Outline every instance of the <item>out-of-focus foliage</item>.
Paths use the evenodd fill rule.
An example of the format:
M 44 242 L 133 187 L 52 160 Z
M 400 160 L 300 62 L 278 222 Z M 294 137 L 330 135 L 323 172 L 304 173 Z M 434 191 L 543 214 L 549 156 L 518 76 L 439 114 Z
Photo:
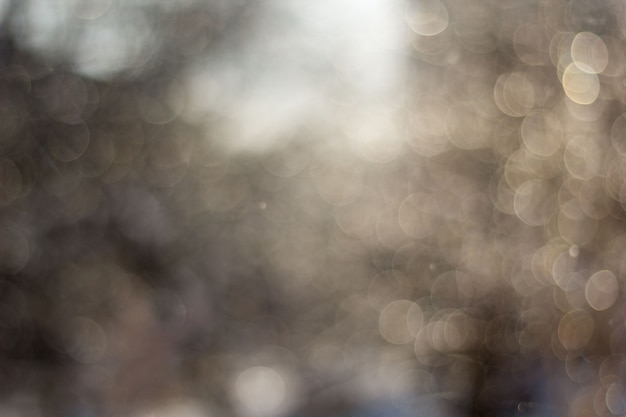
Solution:
M 623 5 L 619 2 L 567 1 L 347 1 L 293 2 L 113 0 L 69 1 L 5 0 L 0 6 L 0 228 L 0 414 L 27 415 L 292 416 L 344 415 L 360 408 L 397 416 L 618 415 L 626 413 L 624 382 L 624 262 L 625 82 Z

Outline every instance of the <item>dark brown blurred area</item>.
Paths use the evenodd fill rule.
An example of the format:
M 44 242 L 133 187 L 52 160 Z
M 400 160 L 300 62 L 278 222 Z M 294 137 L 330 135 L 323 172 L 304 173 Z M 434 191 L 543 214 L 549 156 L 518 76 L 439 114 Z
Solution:
M 313 5 L 298 1 L 0 0 L 0 416 L 239 416 L 243 417 L 320 416 L 534 416 L 605 416 L 626 414 L 624 292 L 626 129 L 625 5 L 621 2 L 567 1 L 321 0 Z

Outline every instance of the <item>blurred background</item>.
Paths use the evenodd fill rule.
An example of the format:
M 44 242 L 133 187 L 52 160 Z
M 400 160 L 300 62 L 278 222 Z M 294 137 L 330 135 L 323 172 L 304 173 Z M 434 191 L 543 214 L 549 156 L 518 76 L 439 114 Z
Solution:
M 319 0 L 313 3 L 297 0 L 0 0 L 0 415 L 12 417 L 174 417 L 292 417 L 605 416 L 626 414 L 626 305 L 622 298 L 626 268 L 626 111 L 626 6 L 622 1 L 560 0 Z

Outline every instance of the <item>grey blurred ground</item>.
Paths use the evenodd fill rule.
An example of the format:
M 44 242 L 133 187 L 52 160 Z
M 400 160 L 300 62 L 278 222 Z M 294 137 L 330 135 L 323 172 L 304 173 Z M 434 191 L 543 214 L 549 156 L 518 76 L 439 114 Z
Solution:
M 316 1 L 0 0 L 0 381 L 0 416 L 298 416 L 603 416 L 626 414 L 624 384 L 624 207 L 626 68 L 623 2 L 557 1 L 322 0 Z

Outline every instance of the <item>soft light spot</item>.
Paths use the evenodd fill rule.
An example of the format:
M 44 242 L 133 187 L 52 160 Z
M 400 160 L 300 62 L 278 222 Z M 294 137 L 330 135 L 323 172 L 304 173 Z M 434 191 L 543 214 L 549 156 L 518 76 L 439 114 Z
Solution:
M 397 300 L 388 304 L 382 311 L 379 318 L 379 331 L 383 338 L 389 342 L 395 344 L 405 344 L 413 341 L 417 333 L 416 329 L 420 329 L 423 319 L 423 315 L 421 309 L 413 302 L 406 300 Z
M 397 158 L 401 150 L 401 142 L 394 139 L 400 137 L 400 130 L 394 121 L 392 115 L 386 112 L 376 111 L 366 111 L 364 112 L 357 112 L 355 119 L 347 122 L 346 133 L 349 140 L 353 143 L 360 158 L 366 162 L 381 163 L 387 163 Z
M 575 350 L 583 348 L 589 343 L 594 331 L 594 321 L 590 314 L 584 310 L 578 309 L 569 312 L 563 316 L 559 323 L 558 330 L 558 337 L 563 347 L 569 350 Z
M 178 80 L 171 80 L 164 78 L 153 81 L 147 91 L 137 97 L 137 102 L 142 118 L 149 123 L 156 124 L 166 124 L 177 118 L 183 111 L 187 100 L 184 93 L 184 89 L 182 83 Z
M 16 274 L 24 268 L 30 257 L 31 250 L 27 239 L 20 231 L 15 228 L 10 227 L 0 229 L 0 272 L 11 274 Z
M 581 208 L 577 201 L 571 200 L 561 205 L 557 218 L 557 227 L 562 238 L 570 244 L 578 245 L 582 245 L 591 241 L 597 232 L 598 224 L 597 220 L 586 215 Z
M 433 97 L 429 102 L 418 105 L 418 111 L 413 112 L 410 116 L 408 129 L 409 129 L 406 140 L 409 145 L 418 155 L 422 155 L 428 157 L 438 155 L 448 149 L 450 145 L 446 135 L 446 120 L 441 115 L 446 113 L 449 106 L 445 101 Z
M 341 161 L 318 161 L 312 165 L 311 172 L 314 179 L 316 189 L 320 197 L 332 205 L 340 206 L 348 204 L 355 200 L 361 192 L 363 185 L 363 168 L 361 164 L 356 161 L 343 160 Z
M 606 392 L 605 397 L 606 405 L 610 412 L 616 415 L 623 415 L 626 411 L 626 397 L 625 390 L 623 385 L 619 383 L 614 383 L 609 386 Z
M 515 72 L 513 73 L 507 73 L 503 74 L 498 78 L 494 87 L 494 100 L 498 108 L 504 113 L 513 117 L 519 117 L 526 116 L 532 110 L 535 105 L 535 94 L 533 86 L 524 73 Z
M 562 128 L 558 118 L 550 112 L 543 110 L 532 111 L 524 120 L 521 129 L 521 136 L 525 146 L 534 154 L 541 157 L 547 157 L 553 155 L 561 146 L 561 135 Z
M 619 294 L 619 284 L 614 274 L 610 271 L 606 270 L 602 270 L 593 274 L 587 283 L 585 291 L 586 300 L 593 309 L 600 311 L 610 308 L 615 302 Z
M 437 226 L 437 221 L 441 211 L 438 203 L 431 195 L 424 193 L 415 193 L 408 195 L 400 205 L 398 212 L 398 222 L 403 231 L 409 236 L 416 238 L 423 238 L 433 233 Z
M 545 224 L 553 213 L 555 209 L 554 193 L 552 188 L 547 181 L 539 180 L 531 180 L 522 184 L 515 193 L 514 200 L 514 207 L 516 215 L 525 223 L 531 226 L 537 226 Z
M 614 148 L 622 155 L 626 155 L 626 114 L 622 114 L 617 117 L 613 123 L 611 130 L 611 140 Z
M 0 207 L 8 206 L 16 200 L 20 195 L 22 188 L 22 176 L 19 169 L 13 161 L 3 157 L 0 161 Z
M 247 415 L 251 417 L 272 416 L 278 414 L 285 399 L 286 390 L 283 379 L 278 372 L 270 368 L 262 366 L 257 366 L 246 369 L 238 376 L 235 383 L 236 396 L 239 401 L 247 411 Z
M 138 414 L 134 417 L 208 417 L 212 415 L 208 410 L 199 403 L 194 401 L 181 399 L 181 400 L 174 401 L 160 406 L 150 407 L 149 409 Z
M 591 104 L 597 99 L 600 91 L 600 85 L 598 77 L 595 73 L 591 73 L 581 70 L 576 64 L 572 63 L 567 66 L 564 72 L 562 79 L 562 84 L 565 92 L 569 99 L 579 104 Z
M 567 143 L 563 156 L 566 168 L 573 177 L 584 180 L 588 180 L 601 172 L 603 153 L 602 149 L 596 138 L 581 135 L 573 138 Z
M 566 415 L 573 417 L 585 417 L 597 415 L 593 409 L 594 397 L 596 393 L 593 387 L 586 386 L 579 389 L 575 394 L 569 401 L 569 411 Z
M 93 320 L 85 317 L 77 317 L 68 322 L 64 336 L 64 346 L 67 353 L 74 359 L 79 362 L 86 364 L 91 364 L 100 360 L 106 351 L 106 336 L 101 326 Z
M 445 320 L 444 331 L 444 337 L 449 349 L 455 351 L 461 350 L 468 347 L 468 343 L 474 339 L 475 333 L 474 326 L 470 318 L 465 314 L 461 312 L 454 312 Z
M 595 100 L 591 105 L 577 103 L 571 100 L 564 100 L 565 107 L 570 115 L 575 119 L 582 122 L 591 122 L 598 121 L 600 117 L 606 115 L 607 111 L 607 105 L 611 102 L 604 100 Z
M 571 54 L 574 64 L 582 71 L 593 74 L 598 74 L 604 71 L 608 65 L 609 57 L 607 46 L 601 38 L 594 34 L 589 32 L 581 32 L 576 35 L 571 46 Z
M 600 220 L 610 215 L 613 210 L 614 204 L 615 201 L 612 198 L 607 192 L 604 186 L 605 179 L 601 177 L 597 176 L 584 182 L 580 188 L 578 197 L 579 199 L 581 208 L 586 215 L 597 220 Z
M 83 155 L 87 149 L 91 140 L 89 127 L 84 123 L 80 122 L 72 125 L 66 124 L 62 124 L 55 125 L 48 129 L 48 134 L 45 140 L 45 145 L 46 149 L 57 161 L 66 162 L 74 161 Z
M 458 102 L 448 107 L 445 116 L 445 131 L 447 136 L 451 143 L 460 148 L 465 149 L 473 149 L 486 148 L 490 144 L 485 140 L 489 137 L 485 132 L 485 121 L 477 113 L 475 106 L 469 102 Z
M 184 325 L 187 318 L 187 308 L 180 296 L 173 292 L 164 288 L 155 288 L 149 292 L 149 296 L 151 299 L 154 312 L 160 323 L 172 326 L 173 327 L 179 327 Z
M 283 149 L 279 149 L 274 152 L 266 156 L 261 162 L 264 168 L 271 174 L 278 177 L 287 178 L 293 177 L 304 170 L 310 162 L 311 157 L 308 153 L 301 150 L 296 150 L 290 149 L 287 151 Z
M 525 63 L 529 65 L 541 65 L 545 64 L 549 57 L 548 48 L 549 50 L 550 41 L 543 26 L 538 24 L 522 24 L 515 30 L 513 40 L 513 45 L 517 56 Z
M 444 31 L 447 27 L 449 23 L 449 17 L 448 12 L 443 3 L 438 0 L 427 0 L 419 2 L 411 2 L 414 3 L 405 10 L 405 19 L 409 27 L 419 35 L 428 36 L 436 35 Z

